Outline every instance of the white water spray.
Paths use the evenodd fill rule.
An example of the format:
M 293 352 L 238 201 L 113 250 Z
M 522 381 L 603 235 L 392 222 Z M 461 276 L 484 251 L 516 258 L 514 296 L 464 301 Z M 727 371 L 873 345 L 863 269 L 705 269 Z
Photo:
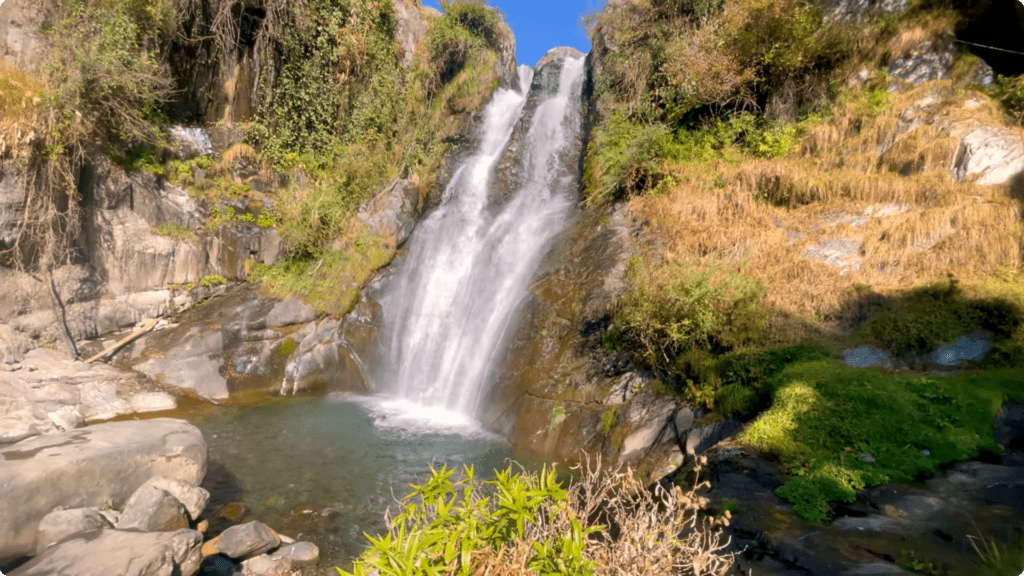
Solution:
M 517 123 L 528 119 L 522 117 L 534 73 L 526 66 L 519 67 L 521 92 L 499 89 L 485 110 L 478 151 L 460 166 L 443 194 L 441 205 L 419 225 L 410 240 L 410 253 L 384 288 L 380 300 L 385 314 L 381 338 L 384 356 L 374 374 L 374 388 L 430 411 L 443 410 L 473 418 L 489 385 L 495 361 L 516 313 L 526 297 L 529 282 L 554 237 L 563 229 L 573 200 L 574 176 L 563 168 L 559 156 L 579 133 L 582 83 L 584 74 L 583 58 L 565 59 L 559 76 L 545 81 L 557 82 L 557 86 L 538 86 L 540 101 L 532 113 L 529 130 L 523 139 L 525 183 L 499 207 L 489 203 L 491 180 Z

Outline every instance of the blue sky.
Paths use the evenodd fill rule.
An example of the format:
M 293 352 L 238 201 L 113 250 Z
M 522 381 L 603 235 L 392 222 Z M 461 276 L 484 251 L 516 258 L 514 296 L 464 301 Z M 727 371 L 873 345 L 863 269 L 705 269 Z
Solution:
M 605 0 L 486 0 L 488 5 L 495 6 L 505 14 L 506 20 L 516 36 L 517 63 L 533 66 L 549 49 L 558 46 L 570 46 L 587 53 L 590 48 L 590 43 L 579 21 L 582 14 L 595 11 L 603 5 Z M 421 4 L 439 8 L 438 0 L 423 0 Z

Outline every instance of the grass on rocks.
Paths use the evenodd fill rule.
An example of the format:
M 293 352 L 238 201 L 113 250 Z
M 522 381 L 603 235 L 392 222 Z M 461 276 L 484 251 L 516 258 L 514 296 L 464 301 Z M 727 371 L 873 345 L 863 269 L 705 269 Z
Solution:
M 1018 369 L 999 369 L 948 377 L 890 373 L 846 367 L 830 359 L 794 363 L 772 379 L 772 405 L 741 434 L 738 439 L 779 458 L 793 477 L 776 493 L 793 503 L 796 513 L 810 520 L 826 520 L 833 501 L 851 502 L 862 489 L 892 481 L 911 481 L 922 474 L 934 472 L 943 464 L 973 458 L 983 451 L 998 453 L 1002 450 L 992 437 L 992 420 L 1007 399 L 1024 399 L 1024 374 Z

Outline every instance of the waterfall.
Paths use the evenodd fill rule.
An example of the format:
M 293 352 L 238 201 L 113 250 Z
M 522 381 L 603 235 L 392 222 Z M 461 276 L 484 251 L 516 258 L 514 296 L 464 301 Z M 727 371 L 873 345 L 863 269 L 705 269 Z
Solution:
M 421 222 L 409 240 L 409 252 L 378 295 L 384 314 L 381 332 L 382 357 L 373 374 L 374 390 L 422 406 L 474 418 L 490 382 L 495 361 L 517 312 L 526 298 L 531 277 L 555 236 L 565 227 L 574 199 L 576 177 L 570 168 L 578 158 L 565 162 L 581 129 L 581 97 L 584 68 L 583 57 L 562 59 L 559 74 L 536 74 L 528 67 L 520 66 L 520 91 L 499 89 L 485 108 L 475 153 L 460 165 L 443 193 L 440 205 Z M 495 169 L 505 154 L 516 154 L 517 189 L 495 191 Z M 514 153 L 508 145 L 517 129 L 518 145 Z

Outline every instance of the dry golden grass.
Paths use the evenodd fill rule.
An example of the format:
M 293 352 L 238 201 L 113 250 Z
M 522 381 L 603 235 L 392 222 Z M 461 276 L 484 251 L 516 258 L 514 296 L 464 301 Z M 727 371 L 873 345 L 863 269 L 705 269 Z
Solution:
M 982 186 L 953 180 L 950 170 L 959 142 L 949 134 L 975 122 L 1006 126 L 995 104 L 979 93 L 956 94 L 950 82 L 937 82 L 892 97 L 883 111 L 853 101 L 837 109 L 830 120 L 809 127 L 797 152 L 771 162 L 731 154 L 713 164 L 682 163 L 673 167 L 679 185 L 664 193 L 633 198 L 631 208 L 652 223 L 648 233 L 664 239 L 665 258 L 691 260 L 699 266 L 728 264 L 766 285 L 766 303 L 777 316 L 773 338 L 789 341 L 809 335 L 807 330 L 848 325 L 842 316 L 860 284 L 880 292 L 895 291 L 935 281 L 952 272 L 965 285 L 982 286 L 997 270 L 1021 268 L 1024 231 L 1021 220 L 1022 206 L 1006 186 Z M 806 257 L 807 251 L 827 241 L 846 241 L 858 248 L 846 257 L 847 266 L 838 267 Z M 652 238 L 643 244 L 657 245 Z
M 0 155 L 18 155 L 31 138 L 36 126 L 41 104 L 41 97 L 44 91 L 42 83 L 33 77 L 16 68 L 0 65 Z
M 916 48 L 925 42 L 946 36 L 951 37 L 955 29 L 956 24 L 960 17 L 957 13 L 951 10 L 931 11 L 925 17 L 917 19 L 913 26 L 902 26 L 888 41 L 885 46 L 885 62 L 890 62 L 906 56 Z

